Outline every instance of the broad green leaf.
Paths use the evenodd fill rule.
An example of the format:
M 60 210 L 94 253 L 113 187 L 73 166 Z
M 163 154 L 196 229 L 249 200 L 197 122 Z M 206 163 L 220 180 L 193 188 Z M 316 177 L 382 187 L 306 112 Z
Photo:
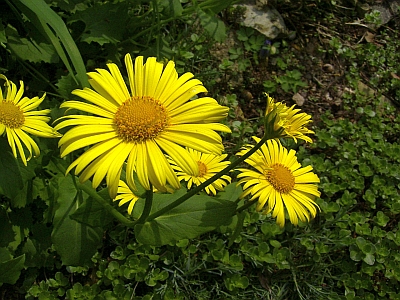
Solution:
M 6 139 L 0 136 L 0 186 L 3 194 L 10 199 L 14 199 L 19 192 L 24 186 L 20 170 L 18 166 L 17 162 L 15 158 L 11 153 L 11 149 Z
M 15 28 L 14 28 L 9 25 L 6 29 L 7 37 L 7 45 L 15 55 L 19 57 L 20 59 L 29 61 L 35 63 L 43 62 L 50 63 L 55 63 L 58 61 L 58 57 L 53 45 L 47 43 L 39 42 L 39 43 L 32 39 L 22 38 L 20 37 Z
M 76 13 L 73 17 L 68 20 L 68 22 L 72 22 L 80 20 L 85 23 L 85 30 L 81 36 L 81 40 L 88 43 L 96 42 L 102 45 L 107 43 L 111 43 L 115 44 L 121 41 L 123 38 L 126 26 L 129 19 L 127 3 L 121 2 L 115 4 L 112 3 L 98 4 Z
M 52 43 L 56 51 L 70 73 L 75 77 L 75 70 L 77 74 L 77 80 L 82 87 L 88 87 L 89 85 L 86 73 L 86 69 L 79 51 L 65 24 L 59 15 L 51 9 L 47 3 L 43 0 L 37 0 L 33 1 L 29 0 L 17 0 L 12 3 L 17 6 L 22 12 L 34 25 L 38 31 Z M 70 63 L 71 62 L 74 68 L 74 70 Z
M 201 24 L 214 40 L 218 42 L 222 42 L 225 40 L 226 36 L 226 28 L 224 23 L 218 18 L 214 15 L 211 15 L 206 13 L 202 10 L 198 8 L 197 9 L 196 11 L 199 17 L 200 21 Z
M 0 21 L 0 43 L 6 43 L 7 41 L 7 39 L 4 27 L 2 23 Z
M 0 247 L 0 263 L 7 261 L 13 258 L 12 257 L 12 256 L 9 250 L 5 247 Z
M 243 191 L 240 185 L 238 187 L 236 182 L 235 182 L 228 185 L 224 188 L 224 191 L 220 192 L 217 194 L 217 198 L 220 199 L 232 201 L 236 201 L 239 198 Z
M 91 198 L 87 198 L 89 199 L 84 200 L 83 204 L 79 206 L 79 208 L 70 216 L 72 219 L 84 224 L 88 225 L 92 227 L 103 227 L 107 224 L 111 222 L 113 218 L 107 211 L 104 207 L 95 200 Z M 103 189 L 99 194 L 105 198 L 109 198 L 108 189 Z
M 167 17 L 178 17 L 182 15 L 183 10 L 182 5 L 179 0 L 172 0 L 168 1 L 162 1 L 160 4 L 161 8 L 163 8 L 163 14 L 164 12 Z
M 0 247 L 6 247 L 12 242 L 15 240 L 15 234 L 12 228 L 12 224 L 9 220 L 7 213 L 3 208 L 0 208 Z
M 231 225 L 233 226 L 234 230 L 232 234 L 230 235 L 229 240 L 228 247 L 230 247 L 239 236 L 242 231 L 245 217 L 245 211 L 241 211 L 240 213 L 236 213 L 238 214 L 232 218 L 233 221 Z
M 25 207 L 27 204 L 32 202 L 35 197 L 33 195 L 33 181 L 32 179 L 36 176 L 35 172 L 35 168 L 37 168 L 38 164 L 36 158 L 29 161 L 27 166 L 25 167 L 21 161 L 17 161 L 22 179 L 23 183 L 23 188 L 19 190 L 17 195 L 12 199 L 11 198 L 11 203 L 13 208 L 18 208 Z
M 190 198 L 180 205 L 174 208 L 165 214 L 149 222 L 142 224 L 135 225 L 135 233 L 136 237 L 141 243 L 159 246 L 167 244 L 171 242 L 186 238 L 195 238 L 201 234 L 212 230 L 222 225 L 229 224 L 236 208 L 236 204 L 232 201 L 217 199 L 209 196 L 201 195 L 197 195 Z M 153 201 L 154 203 L 152 212 L 158 210 L 167 205 L 186 193 L 186 189 L 181 189 L 172 195 L 168 194 L 155 194 Z
M 77 211 L 81 205 L 78 199 L 78 194 L 73 182 L 71 175 L 60 180 L 59 185 L 59 192 L 57 200 L 59 206 L 55 213 L 54 220 L 54 228 L 52 234 L 52 239 L 55 248 L 61 257 L 63 265 L 80 266 L 89 263 L 91 258 L 97 249 L 101 244 L 103 229 L 96 227 L 90 227 L 84 224 L 82 224 L 70 218 L 73 213 Z
M 24 268 L 25 256 L 24 254 L 13 259 L 3 262 L 0 263 L 0 285 L 4 283 L 13 284 L 15 284 L 19 277 L 22 269 Z
M 57 90 L 60 95 L 66 99 L 72 98 L 71 97 L 71 92 L 76 89 L 80 87 L 79 86 L 75 81 L 70 72 L 67 76 L 61 76 L 61 77 L 55 85 L 58 87 L 58 90 Z

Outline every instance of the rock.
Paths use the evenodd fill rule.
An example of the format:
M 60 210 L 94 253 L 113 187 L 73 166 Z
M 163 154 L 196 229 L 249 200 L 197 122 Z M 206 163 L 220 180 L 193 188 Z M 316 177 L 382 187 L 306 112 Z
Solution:
M 305 98 L 299 93 L 297 93 L 293 95 L 292 100 L 296 101 L 295 102 L 298 106 L 302 106 L 304 104 L 305 100 Z
M 243 15 L 242 25 L 253 28 L 261 33 L 266 36 L 266 38 L 270 40 L 274 39 L 280 35 L 287 33 L 287 29 L 283 19 L 277 10 L 264 5 L 238 4 L 237 7 L 245 8 L 244 17 Z M 262 7 L 262 9 L 259 8 Z
M 400 0 L 388 0 L 381 3 L 378 3 L 374 5 L 370 5 L 366 3 L 357 2 L 357 9 L 361 17 L 365 17 L 365 13 L 370 13 L 377 10 L 380 14 L 379 16 L 380 20 L 380 24 L 367 23 L 366 26 L 374 30 L 378 29 L 381 26 L 387 23 L 399 15 L 399 11 L 397 7 L 400 6 Z
M 361 81 L 358 81 L 357 86 L 357 88 L 360 94 L 363 95 L 368 98 L 376 98 L 379 96 L 379 104 L 378 102 L 377 107 L 377 111 L 378 113 L 382 113 L 386 105 L 394 106 L 393 105 L 392 101 L 383 95 L 378 96 L 380 95 L 378 95 L 377 91 L 371 88 L 366 84 Z
M 324 64 L 322 67 L 323 70 L 328 73 L 334 73 L 335 71 L 335 69 L 333 65 L 329 64 Z

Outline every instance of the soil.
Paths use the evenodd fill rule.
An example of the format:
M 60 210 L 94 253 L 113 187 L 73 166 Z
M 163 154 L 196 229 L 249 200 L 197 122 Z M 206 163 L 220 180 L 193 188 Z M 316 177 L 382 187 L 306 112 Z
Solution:
M 362 19 L 359 11 L 354 4 L 348 3 L 348 7 L 325 4 L 324 7 L 316 7 L 315 3 L 307 4 L 307 1 L 300 1 L 300 6 L 292 4 L 288 0 L 283 3 L 276 1 L 276 7 L 284 19 L 290 34 L 270 42 L 284 41 L 288 44 L 285 52 L 277 55 L 270 55 L 265 58 L 259 58 L 257 64 L 254 60 L 251 67 L 243 72 L 237 72 L 234 78 L 225 78 L 230 84 L 226 83 L 226 93 L 236 93 L 240 98 L 240 107 L 246 119 L 258 117 L 260 110 L 264 110 L 263 94 L 266 90 L 262 83 L 267 80 L 274 80 L 275 76 L 282 76 L 286 73 L 277 64 L 277 58 L 290 54 L 290 60 L 286 70 L 300 69 L 302 76 L 302 80 L 307 82 L 307 86 L 298 89 L 297 93 L 284 91 L 278 86 L 275 92 L 270 94 L 276 101 L 283 101 L 289 105 L 296 104 L 301 106 L 302 110 L 312 115 L 314 122 L 318 122 L 319 116 L 328 110 L 337 118 L 346 117 L 348 113 L 343 106 L 343 93 L 354 93 L 354 88 L 349 85 L 347 77 L 352 61 L 340 57 L 333 52 L 331 44 L 332 39 L 337 39 L 344 45 L 354 48 L 363 43 L 374 43 L 382 46 L 380 32 L 384 29 L 392 33 L 393 38 L 399 37 L 400 19 L 398 15 L 393 17 L 388 23 L 378 28 L 368 27 Z M 214 54 L 216 58 L 228 57 L 228 50 L 239 43 L 231 31 L 225 43 L 216 48 Z M 371 96 L 377 92 L 369 86 L 369 79 L 375 70 L 364 67 L 360 72 L 361 80 L 358 87 Z M 393 95 L 385 95 L 382 99 L 396 104 Z M 304 103 L 296 103 L 296 99 L 304 100 Z M 375 5 L 380 1 L 373 1 Z M 233 87 L 232 82 L 237 82 Z

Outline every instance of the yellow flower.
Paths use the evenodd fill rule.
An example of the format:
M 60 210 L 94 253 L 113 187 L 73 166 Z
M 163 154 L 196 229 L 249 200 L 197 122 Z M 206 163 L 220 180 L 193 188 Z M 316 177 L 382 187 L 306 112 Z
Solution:
M 309 221 L 311 217 L 315 217 L 318 206 L 313 199 L 320 196 L 316 183 L 320 182 L 318 176 L 312 172 L 312 166 L 302 167 L 298 162 L 293 149 L 289 151 L 278 142 L 274 140 L 269 140 L 264 145 L 248 158 L 244 161 L 257 170 L 251 170 L 243 168 L 237 170 L 241 172 L 238 176 L 240 179 L 238 183 L 243 185 L 244 191 L 242 197 L 251 194 L 251 201 L 258 198 L 257 211 L 264 210 L 265 215 L 272 212 L 272 217 L 277 218 L 277 223 L 283 228 L 285 221 L 285 207 L 291 223 L 297 226 L 299 218 L 302 222 Z M 242 156 L 254 146 L 246 145 L 237 155 Z M 256 142 L 260 142 L 260 138 L 252 137 Z
M 198 167 L 198 171 L 193 173 L 188 173 L 184 171 L 177 165 L 172 161 L 170 161 L 173 169 L 177 171 L 177 175 L 179 180 L 184 180 L 188 182 L 187 186 L 189 190 L 193 184 L 198 186 L 229 165 L 231 163 L 228 161 L 223 161 L 227 156 L 227 154 L 222 155 L 218 155 L 201 153 L 195 150 L 191 149 L 187 149 L 195 162 L 197 163 Z M 227 184 L 231 182 L 231 177 L 227 175 L 224 175 L 219 178 L 209 185 L 205 187 L 205 191 L 209 194 L 216 195 L 217 191 L 222 191 Z
M 86 151 L 69 166 L 67 172 L 76 167 L 75 174 L 81 173 L 79 181 L 83 182 L 93 176 L 92 187 L 97 187 L 105 177 L 111 198 L 115 198 L 122 168 L 126 160 L 127 184 L 134 187 L 133 172 L 137 173 L 140 184 L 148 191 L 153 186 L 162 192 L 167 190 L 169 185 L 176 189 L 180 187 L 179 180 L 166 158 L 165 154 L 169 155 L 185 172 L 197 172 L 198 168 L 184 147 L 190 147 L 202 152 L 220 154 L 223 149 L 221 137 L 216 131 L 230 132 L 229 128 L 217 122 L 227 116 L 228 108 L 220 105 L 214 99 L 207 97 L 191 100 L 195 95 L 207 91 L 200 81 L 192 78 L 194 74 L 186 73 L 179 77 L 171 60 L 165 67 L 151 56 L 143 66 L 143 57 L 137 57 L 134 63 L 128 53 L 125 59 L 129 82 L 130 93 L 116 64 L 107 64 L 109 71 L 102 69 L 88 73 L 89 79 L 92 89 L 74 90 L 74 94 L 90 102 L 76 101 L 64 102 L 61 107 L 83 111 L 91 115 L 69 115 L 62 117 L 63 121 L 56 126 L 57 130 L 69 126 L 74 125 L 60 140 L 61 152 L 62 157 L 76 150 L 92 145 L 92 147 Z
M 17 158 L 17 148 L 25 167 L 28 161 L 32 158 L 32 149 L 35 157 L 41 153 L 36 143 L 27 133 L 41 137 L 57 137 L 62 136 L 46 123 L 51 119 L 45 115 L 51 111 L 49 109 L 41 110 L 35 110 L 45 98 L 45 94 L 40 98 L 37 96 L 31 99 L 27 97 L 23 97 L 24 87 L 23 81 L 21 81 L 19 90 L 14 83 L 8 80 L 6 76 L 0 74 L 0 78 L 5 80 L 5 87 L 4 94 L 0 87 L 0 136 L 5 132 L 14 156 Z M 27 148 L 29 155 L 27 159 L 24 150 L 23 145 Z
M 119 201 L 118 207 L 119 206 L 121 206 L 127 203 L 129 203 L 128 209 L 127 210 L 129 214 L 131 214 L 134 206 L 137 201 L 139 198 L 129 187 L 124 181 L 120 180 L 119 179 L 119 184 L 118 188 L 117 193 L 118 194 L 113 201 Z
M 314 131 L 310 130 L 306 127 L 311 121 L 311 116 L 303 112 L 299 113 L 302 109 L 294 109 L 295 105 L 288 107 L 284 103 L 280 102 L 275 102 L 273 98 L 266 94 L 267 98 L 266 119 L 267 117 L 270 121 L 276 114 L 276 118 L 273 124 L 267 124 L 270 126 L 274 126 L 274 131 L 284 128 L 283 132 L 282 137 L 292 137 L 297 143 L 297 139 L 302 139 L 308 142 L 312 142 L 311 138 L 305 135 L 308 134 L 314 134 Z

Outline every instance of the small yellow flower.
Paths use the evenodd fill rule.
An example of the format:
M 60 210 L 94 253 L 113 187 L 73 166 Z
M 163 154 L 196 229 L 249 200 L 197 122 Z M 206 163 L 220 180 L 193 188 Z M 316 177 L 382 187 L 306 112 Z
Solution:
M 36 158 L 40 154 L 40 150 L 36 143 L 27 133 L 40 137 L 51 138 L 60 137 L 60 134 L 46 123 L 51 119 L 46 116 L 50 111 L 50 109 L 40 110 L 34 110 L 41 104 L 45 97 L 45 93 L 41 98 L 37 96 L 31 99 L 27 97 L 23 97 L 24 87 L 23 81 L 21 81 L 19 90 L 14 83 L 8 80 L 6 76 L 0 74 L 0 78 L 5 80 L 5 87 L 4 94 L 0 87 L 0 137 L 5 132 L 14 156 L 17 158 L 17 148 L 25 167 L 28 161 L 32 158 L 32 149 Z M 30 154 L 26 157 L 23 144 Z
M 139 198 L 129 187 L 124 181 L 120 180 L 119 181 L 118 189 L 117 191 L 117 195 L 113 201 L 119 201 L 118 207 L 119 206 L 121 206 L 127 203 L 129 203 L 129 205 L 127 209 L 128 213 L 131 214 L 134 206 L 135 204 L 139 199 Z
M 187 149 L 195 162 L 197 162 L 198 167 L 198 172 L 192 173 L 188 173 L 183 171 L 177 164 L 170 160 L 172 166 L 175 171 L 177 171 L 177 176 L 180 181 L 184 180 L 188 182 L 187 184 L 188 190 L 194 185 L 198 186 L 222 170 L 231 163 L 228 161 L 223 161 L 227 156 L 227 154 L 222 155 L 218 155 L 201 153 L 195 150 L 191 149 Z M 206 193 L 216 195 L 217 191 L 222 191 L 227 184 L 231 182 L 231 177 L 227 175 L 223 175 L 205 188 Z
M 236 177 L 241 178 L 238 183 L 243 185 L 244 190 L 242 197 L 251 195 L 251 201 L 258 198 L 257 211 L 264 210 L 265 215 L 272 212 L 272 217 L 277 218 L 277 224 L 283 227 L 285 223 L 285 207 L 291 223 L 297 226 L 299 218 L 303 222 L 307 222 L 316 215 L 318 206 L 314 201 L 314 197 L 319 197 L 320 193 L 316 184 L 319 180 L 318 176 L 312 172 L 312 166 L 303 167 L 297 162 L 296 153 L 293 149 L 289 151 L 278 142 L 274 140 L 270 140 L 248 158 L 244 161 L 256 170 L 252 170 L 243 168 L 238 169 L 241 173 Z M 254 146 L 250 145 L 246 145 L 237 155 L 242 156 Z M 256 137 L 252 137 L 257 143 L 261 140 Z
M 281 137 L 292 137 L 297 143 L 297 139 L 302 139 L 308 142 L 312 142 L 312 139 L 305 134 L 314 134 L 314 131 L 310 130 L 306 127 L 311 121 L 311 116 L 303 112 L 299 113 L 302 109 L 294 109 L 295 105 L 289 107 L 285 104 L 281 102 L 275 102 L 273 98 L 266 94 L 267 98 L 266 119 L 267 117 L 270 121 L 275 115 L 276 117 L 273 124 L 268 124 L 265 126 L 273 126 L 275 131 L 280 130 L 278 129 L 283 128 L 283 132 Z
M 167 191 L 169 187 L 180 188 L 179 180 L 166 158 L 166 153 L 183 169 L 188 172 L 195 172 L 199 168 L 191 159 L 184 147 L 190 147 L 202 152 L 219 154 L 223 151 L 222 139 L 216 131 L 230 132 L 228 127 L 218 122 L 227 116 L 228 108 L 220 105 L 214 99 L 207 97 L 190 100 L 196 95 L 207 91 L 200 81 L 192 78 L 194 74 L 186 73 L 179 77 L 171 60 L 166 66 L 156 61 L 156 57 L 149 57 L 144 65 L 142 56 L 137 57 L 134 62 L 128 53 L 125 60 L 130 90 L 129 90 L 116 64 L 107 64 L 109 70 L 101 69 L 88 73 L 91 89 L 76 90 L 72 93 L 88 101 L 67 101 L 60 106 L 85 112 L 91 115 L 76 114 L 63 117 L 61 122 L 54 128 L 58 130 L 70 126 L 75 126 L 67 131 L 59 143 L 62 158 L 73 151 L 91 146 L 68 167 L 67 172 L 76 167 L 75 174 L 80 174 L 80 181 L 84 182 L 93 176 L 92 184 L 95 189 L 105 177 L 111 198 L 115 198 L 122 169 L 126 162 L 126 177 L 128 186 L 134 186 L 133 173 L 137 174 L 140 184 L 149 191 L 151 186 L 162 192 Z

